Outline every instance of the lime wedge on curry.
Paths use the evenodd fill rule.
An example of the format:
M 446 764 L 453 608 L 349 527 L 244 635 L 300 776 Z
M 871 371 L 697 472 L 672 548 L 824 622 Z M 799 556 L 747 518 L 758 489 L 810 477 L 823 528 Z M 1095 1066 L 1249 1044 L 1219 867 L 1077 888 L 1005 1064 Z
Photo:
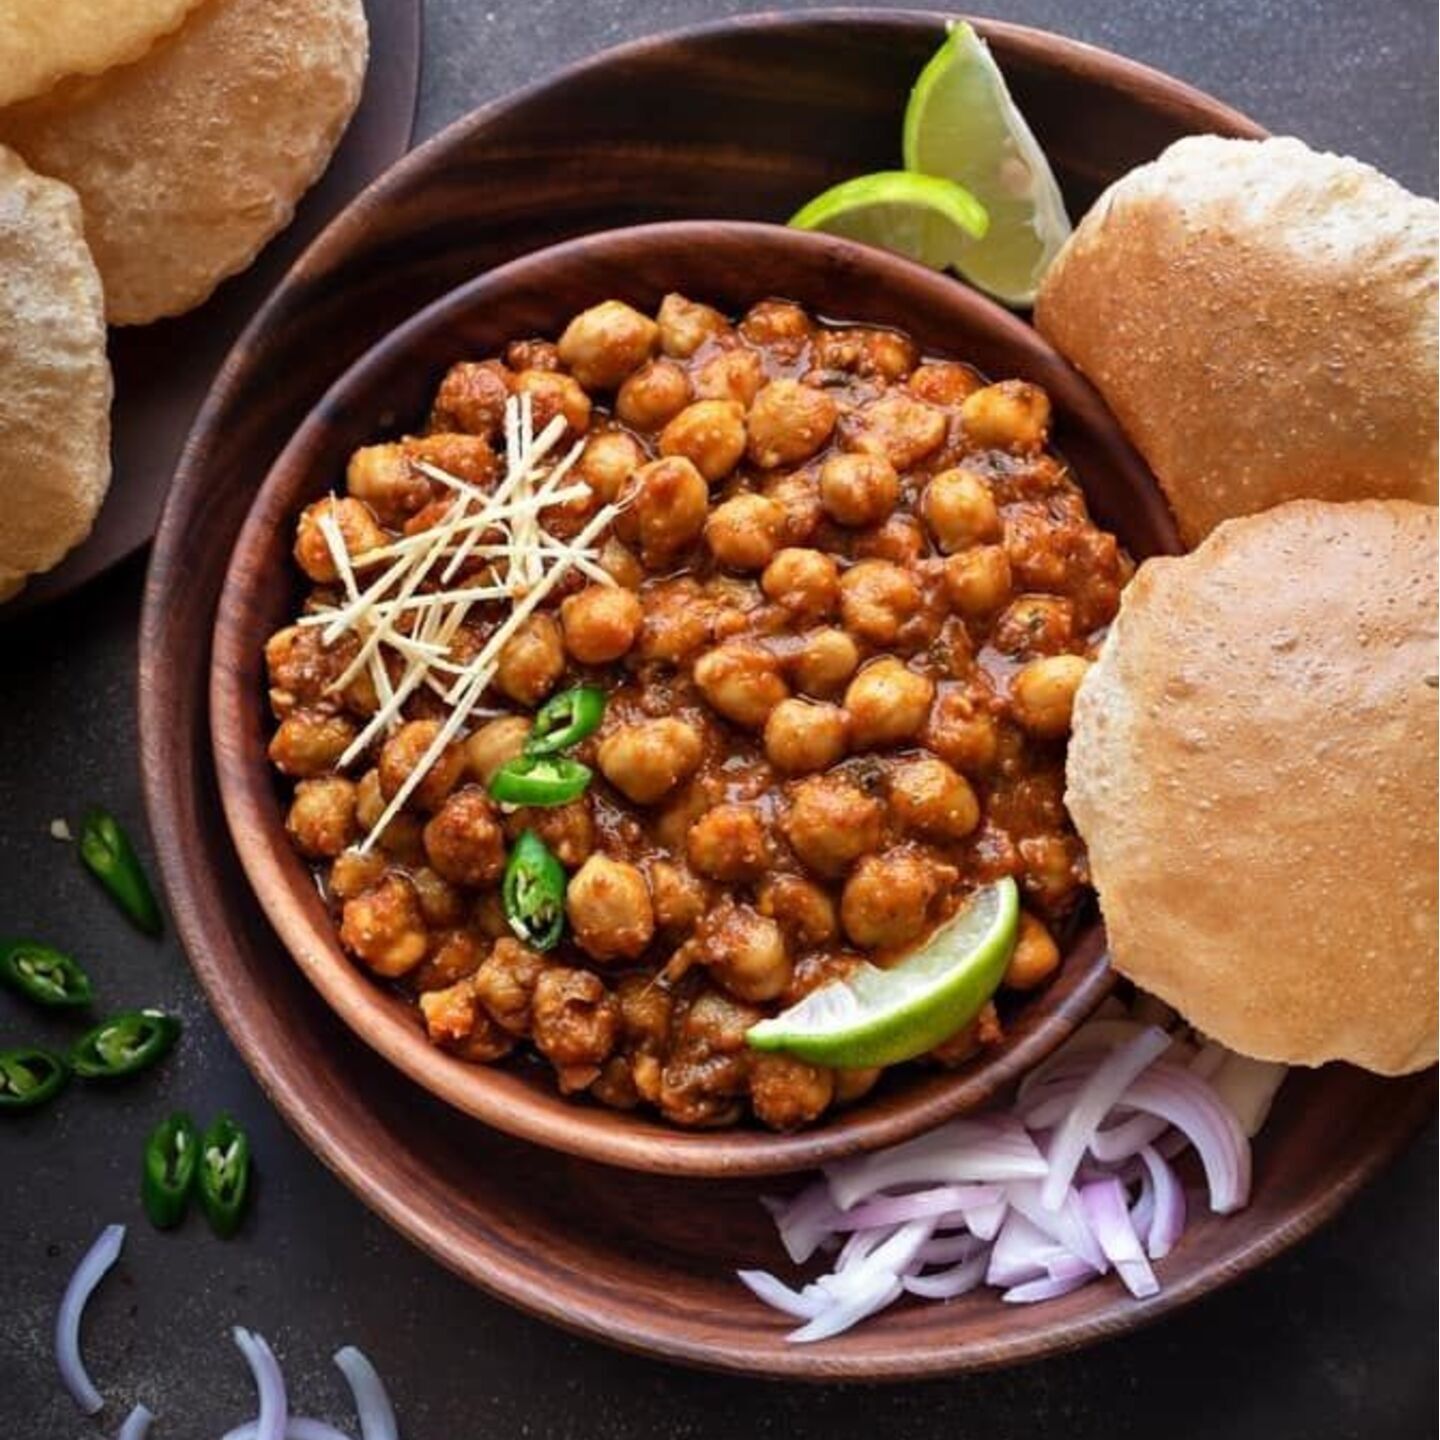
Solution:
M 1031 306 L 1042 275 L 1072 230 L 1057 181 L 1027 122 L 1017 108 L 990 51 L 968 23 L 954 23 L 944 44 L 923 70 L 912 91 L 904 119 L 903 154 L 907 170 L 953 181 L 971 193 L 987 211 L 990 225 L 981 239 L 960 235 L 958 245 L 942 259 L 967 280 L 1011 306 Z
M 1009 877 L 979 890 L 916 951 L 888 970 L 865 963 L 844 980 L 824 984 L 782 1013 L 749 1028 L 746 1041 L 755 1049 L 784 1052 L 813 1063 L 833 1067 L 854 1068 L 895 1064 L 929 1051 L 973 1019 L 998 986 L 1015 945 L 1019 916 L 1018 891 Z
M 984 208 L 960 186 L 944 179 L 901 171 L 888 171 L 861 176 L 830 188 L 801 208 L 788 222 L 792 227 L 820 231 L 892 251 L 939 269 L 968 241 L 984 236 L 988 222 Z

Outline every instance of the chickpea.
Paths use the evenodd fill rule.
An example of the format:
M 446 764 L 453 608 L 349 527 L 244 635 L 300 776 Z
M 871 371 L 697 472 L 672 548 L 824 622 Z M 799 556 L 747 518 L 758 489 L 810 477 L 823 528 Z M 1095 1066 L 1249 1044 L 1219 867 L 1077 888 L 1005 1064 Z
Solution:
M 647 362 L 627 378 L 620 387 L 616 397 L 615 414 L 624 424 L 643 432 L 660 430 L 686 407 L 691 397 L 690 382 L 684 370 L 672 360 L 660 359 Z
M 914 516 L 897 512 L 875 527 L 858 533 L 854 539 L 852 550 L 854 560 L 871 559 L 886 560 L 905 568 L 916 569 L 929 550 L 924 527 Z
M 358 642 L 346 636 L 334 646 L 324 646 L 319 627 L 291 625 L 272 634 L 265 644 L 265 657 L 270 686 L 270 701 L 277 716 L 282 717 L 302 703 L 322 701 L 358 651 Z
M 910 469 L 938 449 L 947 435 L 946 413 L 902 391 L 890 391 L 866 405 L 859 411 L 857 429 L 847 448 L 863 453 L 884 456 L 897 471 L 903 472 Z
M 386 525 L 397 526 L 429 502 L 433 494 L 431 481 L 411 465 L 404 444 L 384 443 L 360 448 L 353 452 L 347 465 L 346 484 L 350 496 L 367 505 L 378 519 Z
M 701 364 L 693 373 L 693 388 L 696 399 L 734 401 L 747 411 L 764 383 L 764 367 L 760 356 L 754 351 L 742 348 L 720 351 Z
M 309 579 L 321 584 L 334 584 L 340 577 L 329 543 L 321 526 L 322 519 L 328 517 L 338 530 L 341 545 L 346 555 L 353 558 L 384 545 L 386 538 L 370 509 L 359 499 L 329 496 L 306 507 L 299 519 L 293 555 Z
M 405 723 L 385 743 L 380 754 L 378 766 L 379 785 L 385 801 L 392 800 L 427 754 L 441 730 L 441 722 L 434 720 L 419 720 Z M 424 811 L 436 811 L 459 782 L 465 766 L 464 752 L 459 745 L 450 744 L 432 761 L 423 778 L 409 796 L 408 804 L 412 808 Z
M 333 858 L 347 848 L 355 838 L 356 790 L 352 782 L 336 774 L 299 781 L 286 821 L 287 832 L 298 849 L 312 859 Z
M 657 927 L 671 936 L 687 935 L 693 929 L 707 910 L 709 897 L 705 883 L 684 866 L 669 861 L 652 860 L 645 866 Z
M 342 902 L 353 898 L 377 884 L 386 872 L 389 862 L 383 854 L 373 850 L 362 854 L 355 848 L 345 850 L 335 858 L 327 878 L 327 889 L 330 896 Z
M 443 379 L 436 396 L 430 422 L 431 429 L 437 431 L 457 431 L 491 438 L 499 434 L 503 426 L 505 408 L 510 392 L 511 373 L 506 367 L 494 361 L 460 362 L 452 366 Z
M 484 958 L 483 942 L 468 930 L 452 928 L 438 935 L 426 959 L 409 977 L 409 987 L 419 992 L 434 992 L 471 978 Z M 474 989 L 467 986 L 472 998 Z
M 718 563 L 734 570 L 753 571 L 765 569 L 779 549 L 785 518 L 782 508 L 772 499 L 754 493 L 740 493 L 721 503 L 710 514 L 705 526 L 705 537 L 707 544 Z
M 340 931 L 342 944 L 377 974 L 387 978 L 396 978 L 415 968 L 424 958 L 428 945 L 428 935 L 413 885 L 406 877 L 392 870 L 375 887 L 344 903 Z
M 598 975 L 591 970 L 552 965 L 541 973 L 535 986 L 532 1005 L 532 1037 L 537 1048 L 557 1069 L 562 1091 L 582 1089 L 594 1080 L 597 1067 L 608 1057 L 619 1034 L 620 1006 Z
M 807 868 L 824 877 L 838 876 L 855 860 L 879 847 L 884 809 L 880 802 L 839 776 L 810 777 L 796 785 L 782 824 L 786 839 Z
M 699 817 L 691 826 L 686 839 L 686 852 L 691 867 L 700 874 L 725 883 L 738 883 L 756 879 L 764 873 L 770 862 L 770 845 L 763 817 L 755 807 L 741 804 L 720 804 Z
M 953 883 L 957 873 L 953 867 L 936 864 L 905 849 L 894 849 L 861 858 L 844 886 L 840 907 L 841 921 L 850 940 L 861 948 L 894 950 L 919 938 L 929 927 L 929 909 L 948 884 Z
M 1089 662 L 1083 657 L 1069 654 L 1043 657 L 1029 662 L 1011 680 L 1011 701 L 1015 718 L 1028 733 L 1044 739 L 1061 739 L 1069 733 L 1076 693 L 1089 667 Z
M 647 662 L 677 666 L 684 663 L 707 643 L 710 637 L 710 606 L 693 579 L 682 578 L 651 585 L 643 591 L 642 600 L 645 611 L 637 647 L 638 658 Z
M 927 756 L 902 762 L 890 774 L 889 793 L 891 813 L 907 830 L 945 840 L 961 840 L 976 829 L 980 820 L 980 805 L 968 781 L 950 766 L 936 757 Z
M 549 967 L 545 958 L 506 934 L 496 940 L 489 954 L 474 974 L 475 993 L 493 1020 L 511 1035 L 526 1036 L 531 1029 L 534 992 L 541 974 Z
M 526 717 L 511 715 L 489 721 L 467 737 L 462 746 L 467 773 L 487 787 L 503 764 L 521 755 L 532 724 Z
M 919 365 L 911 375 L 908 382 L 909 391 L 920 399 L 937 406 L 946 407 L 958 406 L 984 383 L 976 373 L 967 366 L 954 362 L 934 362 Z
M 838 932 L 838 921 L 834 904 L 826 891 L 812 882 L 794 874 L 772 875 L 761 883 L 757 896 L 757 907 L 761 914 L 776 920 L 796 947 L 809 948 L 830 943 Z
M 729 641 L 701 656 L 694 666 L 693 677 L 696 685 L 708 703 L 725 718 L 745 728 L 758 730 L 763 727 L 771 712 L 789 693 L 775 656 L 758 644 L 745 641 Z
M 452 1044 L 466 1038 L 475 1026 L 478 1006 L 472 985 L 466 977 L 447 985 L 436 987 L 422 987 L 418 1003 L 428 1038 L 437 1045 Z
M 978 618 L 995 613 L 1011 599 L 1012 575 L 1007 553 L 1002 545 L 981 545 L 948 557 L 944 567 L 945 589 L 951 605 L 957 613 L 968 618 Z
M 914 574 L 904 567 L 886 560 L 864 560 L 852 566 L 840 579 L 841 614 L 846 629 L 859 638 L 877 645 L 895 644 L 903 626 L 922 608 L 923 598 Z
M 379 847 L 397 863 L 408 865 L 424 865 L 423 824 L 417 816 L 401 812 L 392 818 L 378 838 Z M 362 833 L 372 833 L 388 805 L 382 791 L 378 770 L 372 769 L 363 776 L 356 788 L 356 818 Z
M 424 462 L 474 486 L 486 486 L 498 476 L 499 460 L 486 438 L 477 435 L 439 432 L 424 436 L 409 438 L 402 442 L 404 452 L 410 461 Z
M 653 804 L 667 796 L 698 768 L 703 752 L 702 738 L 692 725 L 674 717 L 662 717 L 623 725 L 606 736 L 599 745 L 597 759 L 605 778 L 635 804 Z
M 824 370 L 848 372 L 864 377 L 878 377 L 892 383 L 903 380 L 916 365 L 917 352 L 913 342 L 895 332 L 877 329 L 854 328 L 839 330 L 822 330 L 815 336 L 813 350 L 814 364 Z
M 557 346 L 551 342 L 537 337 L 512 341 L 506 347 L 504 353 L 504 363 L 513 370 L 520 371 L 531 369 L 554 371 L 559 369 L 561 364 Z
M 630 475 L 644 462 L 644 452 L 635 438 L 622 431 L 606 430 L 590 436 L 575 466 L 575 474 L 588 485 L 601 502 L 610 503 L 617 499 Z
M 612 534 L 603 541 L 597 563 L 623 588 L 637 592 L 645 580 L 645 572 L 637 557 L 620 541 Z
M 422 866 L 411 873 L 410 877 L 415 887 L 426 923 L 433 927 L 459 927 L 465 918 L 468 907 L 466 898 L 458 888 L 427 866 Z
M 752 344 L 773 350 L 782 355 L 796 356 L 812 334 L 812 322 L 802 307 L 791 302 L 779 300 L 765 300 L 754 305 L 742 319 L 738 327 L 741 335 Z
M 568 433 L 566 438 L 572 441 L 584 435 L 589 426 L 592 410 L 590 398 L 573 376 L 541 370 L 528 370 L 518 373 L 515 382 L 516 394 L 531 396 L 534 429 L 538 435 L 557 415 L 564 418 Z
M 786 699 L 776 706 L 767 720 L 764 732 L 766 756 L 776 769 L 786 773 L 795 774 L 826 769 L 845 756 L 849 736 L 849 720 L 845 712 L 835 705 L 798 699 Z
M 778 1131 L 794 1130 L 818 1118 L 830 1104 L 835 1094 L 834 1071 L 779 1053 L 760 1053 L 752 1058 L 749 1081 L 751 1105 L 757 1119 Z
M 820 619 L 833 612 L 839 597 L 839 571 L 835 559 L 825 552 L 808 548 L 790 547 L 779 551 L 765 568 L 761 582 L 762 588 L 767 597 L 798 617 Z
M 300 708 L 292 711 L 280 722 L 268 748 L 269 759 L 282 773 L 293 778 L 309 778 L 333 769 L 356 735 L 355 725 L 343 717 L 318 710 Z
M 516 703 L 533 707 L 550 692 L 565 670 L 565 653 L 560 627 L 551 615 L 534 613 L 526 619 L 501 649 L 498 659 L 494 683 L 499 690 Z
M 654 839 L 664 848 L 677 853 L 683 852 L 690 827 L 722 798 L 723 786 L 717 784 L 713 776 L 701 776 L 692 780 L 673 796 L 656 818 L 653 828 Z
M 996 622 L 991 639 L 992 646 L 1004 653 L 1020 657 L 1065 652 L 1075 638 L 1073 608 L 1069 600 L 1058 596 L 1038 595 L 1021 595 L 1010 604 Z
M 1051 420 L 1051 408 L 1048 396 L 1040 387 L 1019 380 L 1007 380 L 978 389 L 964 401 L 960 410 L 966 437 L 977 446 L 1024 453 L 1038 451 L 1046 444 Z
M 999 738 L 995 718 L 972 694 L 962 689 L 951 689 L 942 693 L 932 708 L 923 737 L 926 746 L 956 769 L 969 776 L 982 776 L 991 769 L 997 755 Z
M 705 918 L 691 944 L 697 948 L 699 960 L 726 990 L 742 1001 L 761 1003 L 779 997 L 790 981 L 791 964 L 782 931 L 775 921 L 762 915 L 749 906 L 725 900 Z
M 868 1094 L 876 1085 L 884 1072 L 884 1067 L 874 1066 L 860 1068 L 836 1069 L 831 1072 L 834 1088 L 834 1103 L 838 1106 L 854 1103 Z
M 666 569 L 685 548 L 701 537 L 709 511 L 709 491 L 705 480 L 691 461 L 678 455 L 650 462 L 634 472 L 621 493 L 629 508 L 616 519 L 616 530 L 624 540 L 639 543 L 643 564 L 652 571 Z
M 925 518 L 940 549 L 948 554 L 977 544 L 999 540 L 1002 529 L 1000 517 L 988 482 L 978 473 L 961 467 L 943 471 L 932 479 L 925 492 L 923 503 Z
M 746 451 L 746 433 L 743 407 L 737 401 L 721 399 L 702 399 L 684 408 L 665 425 L 658 442 L 661 456 L 680 455 L 691 460 L 708 482 L 714 482 L 729 475 Z
M 572 373 L 579 384 L 587 389 L 614 389 L 652 353 L 659 341 L 659 328 L 655 322 L 622 301 L 608 300 L 580 313 L 569 322 L 557 345 L 558 358 Z
M 760 469 L 773 469 L 783 465 L 795 465 L 811 457 L 829 440 L 838 416 L 836 402 L 828 393 L 792 379 L 777 379 L 765 385 L 756 396 L 748 416 L 749 436 L 747 450 L 750 460 Z
M 924 728 L 935 691 L 933 681 L 911 670 L 898 658 L 886 655 L 874 660 L 862 668 L 846 690 L 844 704 L 850 718 L 852 741 L 856 748 L 877 748 L 914 740 Z
M 566 895 L 566 910 L 576 943 L 594 959 L 604 962 L 620 959 L 638 959 L 654 936 L 655 920 L 649 890 L 643 873 L 635 866 L 598 853 L 592 855 L 570 881 Z
M 506 837 L 515 842 L 526 831 L 533 831 L 567 870 L 577 869 L 592 853 L 595 843 L 595 827 L 588 797 L 583 795 L 579 799 L 560 806 L 534 807 L 521 807 L 504 815 L 504 826 Z
M 763 484 L 763 493 L 781 506 L 785 513 L 783 540 L 786 545 L 804 545 L 812 543 L 824 516 L 819 494 L 818 480 L 811 471 L 797 470 L 784 474 L 774 475 Z
M 728 333 L 730 328 L 724 316 L 712 308 L 689 300 L 679 294 L 671 293 L 664 296 L 657 315 L 659 342 L 664 354 L 676 358 L 689 358 L 704 344 Z
M 1035 988 L 1050 976 L 1061 962 L 1059 947 L 1044 924 L 1029 912 L 1022 909 L 1019 919 L 1019 929 L 1015 946 L 1002 979 L 1002 984 L 1010 989 L 1027 990 Z
M 840 693 L 858 667 L 861 655 L 855 641 L 845 630 L 832 628 L 814 630 L 804 637 L 801 648 L 792 658 L 791 667 L 796 687 L 801 693 L 820 698 L 827 698 Z
M 899 500 L 900 486 L 896 470 L 883 455 L 846 453 L 829 457 L 821 467 L 819 481 L 821 502 L 826 512 L 836 523 L 851 527 L 865 527 L 877 524 L 890 516 Z
M 627 653 L 636 640 L 643 617 L 643 608 L 639 597 L 632 591 L 617 587 L 592 585 L 564 600 L 560 609 L 565 647 L 573 658 L 581 664 L 598 665 L 617 660 Z
M 430 866 L 444 879 L 456 885 L 478 888 L 489 886 L 500 878 L 506 858 L 503 832 L 494 806 L 486 792 L 477 786 L 467 786 L 448 798 L 424 828 L 424 845 Z

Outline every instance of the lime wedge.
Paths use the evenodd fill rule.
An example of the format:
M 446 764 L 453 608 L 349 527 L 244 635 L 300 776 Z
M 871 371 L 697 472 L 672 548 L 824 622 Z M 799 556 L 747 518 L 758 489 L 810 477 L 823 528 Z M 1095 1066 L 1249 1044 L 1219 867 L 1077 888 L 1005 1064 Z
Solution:
M 985 234 L 987 223 L 985 209 L 959 185 L 948 180 L 902 171 L 885 171 L 862 176 L 834 186 L 806 204 L 788 221 L 792 227 L 820 231 L 893 251 L 938 269 L 945 267 L 951 255 Z
M 966 279 L 1007 304 L 1019 307 L 1032 305 L 1042 275 L 1072 230 L 1056 179 L 1031 130 L 1015 104 L 989 50 L 967 22 L 954 23 L 944 44 L 923 70 L 912 91 L 904 119 L 903 152 L 906 168 L 921 174 L 949 179 L 966 188 L 985 208 L 991 222 L 982 240 L 964 240 L 944 259 Z
M 1014 947 L 1018 924 L 1018 894 L 1014 881 L 1008 877 L 975 893 L 923 946 L 890 970 L 866 963 L 845 980 L 823 985 L 781 1014 L 750 1027 L 746 1041 L 755 1049 L 783 1051 L 812 1063 L 847 1068 L 894 1064 L 927 1052 L 974 1018 L 999 984 Z

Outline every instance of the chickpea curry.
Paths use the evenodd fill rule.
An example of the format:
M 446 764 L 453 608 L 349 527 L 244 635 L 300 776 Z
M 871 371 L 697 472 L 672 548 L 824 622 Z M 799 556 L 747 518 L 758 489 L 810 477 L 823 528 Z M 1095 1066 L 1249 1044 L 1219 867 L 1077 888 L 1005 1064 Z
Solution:
M 295 783 L 286 828 L 314 866 L 348 953 L 412 1000 L 432 1041 L 471 1063 L 539 1057 L 564 1091 L 621 1108 L 649 1106 L 675 1125 L 800 1127 L 868 1092 L 879 1072 L 829 1070 L 746 1046 L 746 1030 L 864 960 L 891 965 L 925 939 L 978 885 L 1013 875 L 1026 905 L 1004 985 L 1017 992 L 1041 985 L 1060 962 L 1056 932 L 1087 890 L 1086 855 L 1063 807 L 1064 753 L 1074 693 L 1116 608 L 1130 561 L 1092 520 L 1072 475 L 1049 447 L 1050 401 L 1037 386 L 922 357 L 898 331 L 821 324 L 793 303 L 765 300 L 735 322 L 673 293 L 652 317 L 612 300 L 575 316 L 557 342 L 522 339 L 497 358 L 458 362 L 443 378 L 422 434 L 357 450 L 342 495 L 316 501 L 300 518 L 294 556 L 313 587 L 298 619 L 267 642 L 275 767 Z M 929 1058 L 954 1065 L 1000 1034 L 990 1007 Z

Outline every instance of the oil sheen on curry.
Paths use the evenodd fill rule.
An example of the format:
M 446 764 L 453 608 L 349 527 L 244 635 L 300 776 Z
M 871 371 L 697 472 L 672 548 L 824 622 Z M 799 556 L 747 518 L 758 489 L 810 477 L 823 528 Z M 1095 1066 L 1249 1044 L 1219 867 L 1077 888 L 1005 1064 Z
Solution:
M 1025 905 L 1005 990 L 1042 986 L 1060 961 L 1056 933 L 1086 891 L 1086 857 L 1061 802 L 1072 696 L 1117 606 L 1130 561 L 1094 522 L 1066 465 L 1049 449 L 1050 401 L 1037 386 L 922 357 L 901 332 L 821 324 L 793 303 L 767 299 L 737 320 L 672 293 L 653 317 L 611 300 L 575 316 L 557 342 L 521 339 L 496 358 L 461 361 L 443 377 L 422 434 L 357 450 L 341 493 L 312 504 L 300 518 L 294 556 L 312 586 L 299 618 L 267 642 L 275 767 L 294 782 L 287 831 L 314 869 L 353 960 L 410 999 L 432 1042 L 466 1062 L 545 1063 L 562 1092 L 618 1108 L 647 1107 L 676 1125 L 801 1127 L 869 1092 L 879 1071 L 829 1070 L 747 1047 L 746 1029 L 865 959 L 884 966 L 906 956 L 980 884 L 1015 876 Z M 1001 1034 L 990 1007 L 926 1060 L 955 1065 Z

